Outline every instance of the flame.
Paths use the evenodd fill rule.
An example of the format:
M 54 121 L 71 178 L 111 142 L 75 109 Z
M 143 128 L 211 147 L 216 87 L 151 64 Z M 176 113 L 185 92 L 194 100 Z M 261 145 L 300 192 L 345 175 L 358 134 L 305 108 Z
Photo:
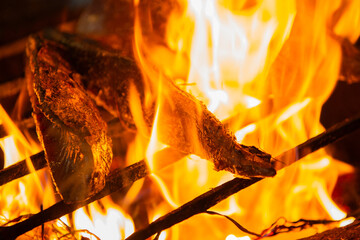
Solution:
M 172 80 L 181 88 L 204 102 L 210 110 L 234 132 L 237 140 L 243 144 L 256 146 L 275 156 L 295 146 L 320 133 L 324 130 L 319 121 L 322 106 L 333 90 L 337 81 L 341 60 L 341 39 L 347 38 L 353 42 L 359 37 L 359 8 L 354 7 L 359 1 L 337 1 L 330 3 L 324 0 L 282 1 L 185 0 L 178 0 L 174 8 L 168 16 L 164 34 L 158 34 L 155 28 L 146 29 L 141 18 L 141 10 L 138 2 L 134 5 L 136 9 L 134 49 L 136 58 L 142 70 L 148 89 L 158 89 L 148 94 L 157 99 L 157 111 L 146 155 L 167 207 L 175 207 L 195 197 L 205 191 L 231 178 L 231 174 L 214 172 L 211 163 L 192 155 L 172 164 L 164 171 L 155 168 L 156 162 L 155 153 L 167 147 L 159 140 L 158 133 L 161 127 L 157 120 L 166 117 L 161 110 L 163 94 L 156 94 L 164 90 L 163 76 Z M 254 231 L 260 232 L 281 217 L 294 221 L 301 218 L 326 219 L 343 219 L 347 214 L 339 209 L 330 197 L 338 176 L 353 171 L 352 167 L 342 164 L 328 156 L 323 149 L 279 172 L 275 178 L 264 180 L 217 205 L 214 210 L 232 217 Z M 220 239 L 250 239 L 246 236 L 240 238 L 228 233 L 235 232 L 230 223 L 225 223 L 213 216 L 198 216 L 173 228 L 166 237 L 176 239 L 215 236 Z M 165 41 L 159 44 L 159 35 Z M 191 223 L 200 227 L 195 230 Z
M 11 120 L 0 104 L 0 122 L 5 128 L 8 135 L 7 137 L 0 139 L 0 146 L 4 150 L 5 160 L 5 167 L 14 164 L 23 159 L 27 158 L 27 164 L 31 172 L 26 176 L 8 183 L 0 188 L 0 225 L 6 226 L 17 223 L 16 221 L 10 223 L 11 220 L 16 219 L 20 216 L 26 217 L 51 206 L 57 201 L 49 172 L 45 169 L 36 171 L 32 165 L 29 156 L 38 153 L 41 149 L 40 145 L 33 140 L 26 138 Z M 58 239 L 66 237 L 73 239 L 80 239 L 84 238 L 91 239 L 123 239 L 134 232 L 134 226 L 130 217 L 116 204 L 111 201 L 110 196 L 101 200 L 103 208 L 97 203 L 93 203 L 89 205 L 87 211 L 83 208 L 74 212 L 75 220 L 74 228 L 73 232 L 69 232 L 69 221 L 66 216 L 45 225 L 45 232 L 42 233 L 40 227 L 18 238 L 21 239 L 39 239 L 42 234 L 44 234 L 45 239 Z
M 225 240 L 251 240 L 251 238 L 249 236 L 239 237 L 234 236 L 236 235 L 231 234 L 227 236 Z
M 134 227 L 133 223 L 131 219 L 127 214 L 122 211 L 120 207 L 113 202 L 108 196 L 100 201 L 102 204 L 98 204 L 97 202 L 89 204 L 86 208 L 82 208 L 74 212 L 74 216 L 75 222 L 74 227 L 79 233 L 79 239 L 86 238 L 93 239 L 94 235 L 99 239 L 106 239 L 111 240 L 124 239 L 134 232 Z M 65 216 L 60 219 L 64 222 L 69 225 L 68 219 Z
M 130 210 L 133 202 L 141 202 L 147 210 L 146 219 L 151 222 L 168 212 L 202 193 L 232 178 L 232 174 L 214 171 L 212 163 L 194 155 L 181 157 L 174 163 L 171 159 L 157 158 L 155 154 L 169 147 L 159 140 L 160 119 L 164 118 L 163 105 L 171 96 L 166 90 L 165 81 L 171 80 L 179 87 L 204 102 L 209 110 L 235 133 L 237 141 L 247 145 L 254 145 L 275 156 L 301 143 L 324 130 L 319 121 L 322 106 L 331 93 L 337 81 L 341 60 L 341 42 L 345 37 L 354 43 L 360 33 L 360 11 L 358 1 L 292 0 L 178 0 L 166 17 L 167 21 L 163 32 L 158 33 L 156 28 L 144 26 L 144 21 L 151 25 L 151 17 L 147 14 L 142 14 L 141 1 L 135 0 L 134 45 L 134 55 L 143 73 L 146 93 L 143 101 L 134 84 L 129 87 L 130 108 L 138 133 L 127 152 L 128 165 L 146 157 L 152 172 L 151 176 L 134 184 L 123 198 L 122 207 L 116 204 L 108 197 L 74 212 L 72 217 L 64 217 L 51 223 L 52 230 L 47 233 L 47 239 L 57 239 L 71 234 L 76 238 L 122 239 L 128 236 L 135 230 L 136 212 L 130 217 L 123 209 Z M 301 218 L 316 219 L 342 219 L 347 216 L 330 197 L 338 176 L 353 171 L 352 167 L 332 159 L 323 149 L 297 163 L 278 172 L 276 178 L 264 180 L 246 189 L 215 206 L 212 210 L 229 216 L 253 231 L 260 232 L 282 217 L 290 221 L 295 221 Z M 0 124 L 4 125 L 9 136 L 0 140 L 0 145 L 5 153 L 5 167 L 25 158 L 32 174 L 8 184 L 0 189 L 0 210 L 0 224 L 5 224 L 16 217 L 40 211 L 40 206 L 47 207 L 55 203 L 56 199 L 50 177 L 46 169 L 35 172 L 28 157 L 42 150 L 40 146 L 30 138 L 25 137 L 0 106 Z M 161 233 L 157 239 L 205 239 L 247 240 L 252 239 L 220 216 L 198 215 Z M 144 116 L 142 104 L 148 105 L 155 103 L 156 113 L 153 128 L 149 130 L 148 124 Z M 348 225 L 355 219 L 349 218 L 341 221 L 340 226 Z M 302 232 L 289 238 L 306 237 L 311 232 Z M 67 230 L 71 227 L 75 230 L 71 233 Z M 144 186 L 150 187 L 144 192 Z M 143 21 L 144 16 L 150 18 Z
M 324 206 L 324 209 L 326 209 L 328 213 L 333 220 L 340 220 L 345 218 L 346 217 L 346 213 L 339 209 L 336 205 L 332 200 L 328 193 L 326 191 L 326 187 L 323 185 L 319 183 L 315 184 L 315 186 L 317 190 L 318 196 L 320 199 L 320 204 L 321 202 Z
M 339 225 L 341 227 L 347 226 L 348 225 L 352 223 L 356 220 L 354 217 L 351 217 L 347 218 L 341 221 Z
M 13 164 L 23 159 L 27 159 L 27 164 L 32 173 L 18 181 L 11 182 L 0 188 L 0 206 L 7 206 L 0 209 L 0 224 L 6 224 L 11 220 L 19 216 L 28 214 L 34 212 L 39 211 L 42 204 L 47 206 L 53 202 L 54 198 L 49 197 L 49 198 L 45 200 L 44 192 L 52 191 L 47 187 L 42 186 L 41 179 L 49 178 L 44 171 L 35 172 L 31 162 L 28 157 L 35 154 L 41 150 L 40 146 L 33 141 L 26 138 L 11 120 L 1 105 L 0 106 L 0 124 L 2 124 L 9 136 L 0 139 L 0 145 L 4 152 L 5 167 Z

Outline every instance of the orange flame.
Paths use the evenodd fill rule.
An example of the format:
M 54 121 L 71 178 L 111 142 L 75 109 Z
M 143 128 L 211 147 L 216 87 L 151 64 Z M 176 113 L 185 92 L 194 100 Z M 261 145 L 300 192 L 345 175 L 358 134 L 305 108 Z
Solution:
M 259 147 L 275 156 L 323 131 L 319 119 L 322 105 L 331 93 L 337 81 L 341 60 L 340 42 L 344 37 L 354 42 L 360 34 L 360 14 L 359 1 L 292 0 L 286 1 L 274 0 L 178 0 L 176 8 L 167 16 L 166 31 L 161 40 L 143 29 L 140 10 L 140 1 L 134 0 L 136 15 L 134 29 L 134 54 L 146 80 L 145 104 L 156 102 L 156 114 L 153 128 L 150 133 L 143 116 L 140 98 L 134 86 L 129 89 L 130 108 L 139 133 L 128 151 L 129 164 L 146 157 L 153 173 L 149 179 L 136 182 L 126 195 L 124 206 L 135 200 L 148 180 L 161 192 L 161 201 L 149 204 L 147 216 L 149 221 L 153 221 L 173 208 L 177 207 L 211 188 L 232 178 L 232 174 L 215 172 L 211 163 L 193 155 L 185 157 L 167 167 L 165 171 L 160 171 L 155 153 L 168 147 L 158 140 L 158 130 L 162 127 L 158 120 L 162 118 L 162 104 L 170 97 L 163 85 L 164 79 L 171 79 L 180 87 L 204 102 L 210 111 L 230 127 L 239 142 Z M 255 232 L 260 232 L 281 217 L 293 222 L 299 218 L 320 219 L 343 219 L 346 213 L 339 209 L 330 197 L 338 176 L 353 171 L 352 167 L 332 159 L 324 150 L 320 150 L 300 162 L 278 172 L 275 178 L 267 179 L 232 196 L 216 206 L 212 210 L 228 215 Z M 49 175 L 43 170 L 35 173 L 30 161 L 26 160 L 33 174 L 8 184 L 0 189 L 0 198 L 1 212 L 0 224 L 5 224 L 15 217 L 39 211 L 40 205 L 48 207 L 56 201 Z M 75 237 L 114 239 L 124 238 L 134 231 L 134 224 L 129 216 L 108 197 L 74 213 Z M 247 240 L 252 239 L 219 216 L 198 215 L 160 234 L 159 239 L 205 239 Z M 6 127 L 9 137 L 0 140 L 0 146 L 4 149 L 7 166 L 40 151 L 40 147 L 22 135 L 1 107 L 0 112 L 0 123 Z M 73 225 L 65 216 L 53 223 L 54 228 Z M 58 230 L 47 238 L 56 240 L 60 234 L 67 235 L 66 231 Z M 296 238 L 309 235 L 314 229 L 290 236 Z M 345 219 L 339 224 L 343 226 L 350 223 L 355 219 Z M 144 136 L 151 135 L 150 141 Z
M 79 234 L 82 238 L 84 237 L 92 239 L 92 237 L 96 236 L 100 239 L 115 240 L 120 239 L 124 239 L 134 232 L 134 227 L 132 221 L 129 216 L 122 211 L 119 206 L 114 203 L 110 198 L 105 198 L 101 200 L 101 205 L 97 203 L 92 203 L 88 205 L 88 209 L 82 208 L 78 210 L 74 213 L 75 225 L 75 229 L 79 230 Z M 62 217 L 61 220 L 68 225 L 68 221 L 66 217 Z M 80 231 L 85 229 L 88 231 Z M 107 206 L 105 208 L 100 206 Z
M 333 3 L 324 0 L 288 1 L 254 1 L 212 0 L 204 1 L 194 0 L 182 1 L 178 0 L 178 7 L 171 12 L 166 25 L 165 44 L 158 44 L 158 40 L 142 28 L 140 10 L 137 9 L 135 24 L 135 50 L 137 59 L 149 86 L 161 90 L 160 76 L 167 76 L 180 87 L 204 102 L 211 111 L 234 131 L 238 141 L 244 144 L 257 146 L 275 156 L 293 147 L 324 130 L 319 121 L 322 105 L 331 93 L 337 81 L 341 59 L 340 39 L 347 38 L 355 42 L 360 33 L 352 30 L 359 29 L 359 9 L 354 7 L 359 1 L 337 1 Z M 346 215 L 332 202 L 330 194 L 339 175 L 353 170 L 350 166 L 344 167 L 321 150 L 303 160 L 299 163 L 280 171 L 274 179 L 268 179 L 245 190 L 215 207 L 215 210 L 228 214 L 251 229 L 259 232 L 274 222 L 281 216 L 291 221 L 303 218 L 326 219 L 343 219 Z M 226 180 L 232 178 L 230 174 L 214 172 L 210 163 L 195 156 L 189 156 L 167 168 L 166 172 L 156 172 L 156 178 L 163 190 L 164 198 L 172 205 L 183 203 Z M 229 223 L 220 222 L 216 216 L 198 216 L 172 229 L 174 235 L 168 234 L 169 239 L 187 238 L 186 232 L 191 232 L 191 238 L 210 236 L 225 239 L 248 239 L 247 235 L 241 238 L 228 234 L 235 231 Z M 157 118 L 166 117 L 161 115 L 161 99 L 160 99 L 150 142 L 146 154 L 151 166 L 154 165 L 152 155 L 165 147 L 157 138 Z M 194 232 L 191 223 L 201 227 Z M 240 113 L 249 112 L 252 116 Z
M 6 184 L 0 188 L 0 224 L 6 226 L 17 223 L 10 221 L 21 216 L 27 216 L 40 211 L 42 207 L 45 209 L 56 203 L 56 199 L 54 189 L 49 172 L 45 169 L 36 171 L 28 157 L 40 151 L 41 147 L 32 140 L 26 139 L 21 132 L 11 120 L 0 104 L 0 123 L 4 126 L 8 136 L 0 140 L 0 147 L 4 150 L 5 160 L 5 167 L 16 163 L 21 160 L 26 158 L 31 174 Z M 88 206 L 89 207 L 92 218 L 85 214 L 84 210 L 80 209 L 74 213 L 75 217 L 75 233 L 71 233 L 67 230 L 70 226 L 66 217 L 60 219 L 45 225 L 44 237 L 47 239 L 57 239 L 67 237 L 73 237 L 80 240 L 84 237 L 91 239 L 100 237 L 102 239 L 122 239 L 134 232 L 134 227 L 131 219 L 115 204 L 108 198 L 103 198 L 102 203 L 106 206 L 106 210 L 100 208 L 95 203 Z M 36 239 L 44 233 L 36 229 L 24 235 L 18 239 Z
M 41 149 L 39 145 L 32 141 L 25 138 L 21 132 L 11 120 L 1 105 L 0 106 L 0 124 L 2 124 L 6 131 L 10 135 L 0 140 L 0 145 L 4 152 L 5 167 L 6 167 L 19 161 L 26 158 L 28 167 L 32 170 L 32 173 L 18 181 L 11 182 L 0 188 L 0 205 L 5 207 L 0 209 L 0 224 L 4 224 L 13 219 L 19 216 L 35 212 L 40 210 L 40 205 L 43 204 L 47 205 L 52 203 L 54 198 L 50 198 L 46 200 L 44 194 L 51 189 L 42 186 L 41 180 L 47 177 L 43 171 L 36 173 L 35 172 L 31 162 L 28 157 L 40 151 Z

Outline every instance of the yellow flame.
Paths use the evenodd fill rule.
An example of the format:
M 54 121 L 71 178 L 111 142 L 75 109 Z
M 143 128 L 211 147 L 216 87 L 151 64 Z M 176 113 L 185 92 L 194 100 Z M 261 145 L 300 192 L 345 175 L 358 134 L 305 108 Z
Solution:
M 5 160 L 4 158 L 5 164 L 4 162 L 4 167 L 7 167 L 19 161 L 20 158 L 21 160 L 21 156 L 17 150 L 17 149 L 13 135 L 8 137 L 6 137 L 0 140 L 0 144 L 2 148 L 3 150 L 4 148 L 4 154 Z
M 175 203 L 176 202 L 172 199 L 171 194 L 170 194 L 168 189 L 164 183 L 157 175 L 153 174 L 151 176 L 156 182 L 164 195 L 164 197 L 169 204 L 174 208 L 177 208 L 179 205 Z
M 306 163 L 301 164 L 301 169 L 308 170 L 316 170 L 323 169 L 329 166 L 330 164 L 331 159 L 327 157 L 323 157 L 322 159 L 316 160 L 312 162 Z
M 250 96 L 245 96 L 245 100 L 244 98 L 246 105 L 247 108 L 252 108 L 258 106 L 261 102 L 262 101 L 258 99 Z
M 146 157 L 148 165 L 152 172 L 155 172 L 158 168 L 157 166 L 161 164 L 157 164 L 155 157 L 154 159 L 154 154 L 159 151 L 167 147 L 167 145 L 161 143 L 158 138 L 157 131 L 158 133 L 158 127 L 157 129 L 158 124 L 159 112 L 160 107 L 158 107 L 156 112 L 156 116 L 154 120 L 153 125 L 156 127 L 153 127 L 150 140 L 146 151 Z
M 350 218 L 347 218 L 341 221 L 339 225 L 340 227 L 344 227 L 352 223 L 357 219 L 353 217 L 348 217 Z
M 230 196 L 228 199 L 228 204 L 227 209 L 222 210 L 220 209 L 217 210 L 217 212 L 222 214 L 225 215 L 233 215 L 231 214 L 241 215 L 244 211 L 245 210 L 239 207 L 237 200 L 235 196 Z
M 319 122 L 321 107 L 335 86 L 341 62 L 340 42 L 344 37 L 354 42 L 360 34 L 360 10 L 358 1 L 294 0 L 287 1 L 273 0 L 188 0 L 179 0 L 177 9 L 169 13 L 165 36 L 161 45 L 151 34 L 154 30 L 143 31 L 141 24 L 140 1 L 134 0 L 135 13 L 134 38 L 134 55 L 142 70 L 145 81 L 145 97 L 141 100 L 134 84 L 130 85 L 129 96 L 130 109 L 139 134 L 129 149 L 127 159 L 132 163 L 146 157 L 152 171 L 156 172 L 158 163 L 154 155 L 167 146 L 159 142 L 158 132 L 161 127 L 160 120 L 163 116 L 161 110 L 162 104 L 168 97 L 162 84 L 165 78 L 173 81 L 180 87 L 204 102 L 220 121 L 235 116 L 239 118 L 233 130 L 238 141 L 248 145 L 255 145 L 274 155 L 297 145 L 324 130 Z M 246 189 L 213 209 L 232 217 L 241 222 L 245 222 L 249 228 L 260 231 L 281 216 L 293 221 L 303 217 L 323 219 L 329 216 L 337 220 L 343 219 L 347 214 L 338 208 L 330 196 L 338 175 L 353 171 L 352 167 L 338 163 L 323 151 L 318 151 L 300 163 L 278 172 L 277 176 Z M 209 189 L 231 178 L 231 174 L 214 172 L 211 164 L 196 156 L 191 155 L 170 165 L 167 173 L 152 174 L 151 179 L 162 193 L 163 201 L 148 212 L 149 219 L 154 220 L 170 209 L 174 208 Z M 0 189 L 0 195 L 1 215 L 1 224 L 19 215 L 39 211 L 40 204 L 49 205 L 55 202 L 51 181 L 44 171 L 38 171 L 39 178 L 33 173 L 22 179 L 8 184 Z M 74 213 L 76 230 L 86 229 L 91 233 L 81 232 L 80 237 L 90 237 L 93 233 L 103 239 L 120 239 L 129 236 L 134 230 L 134 224 L 128 215 L 108 198 L 101 200 L 106 210 L 93 203 L 88 206 L 89 212 L 83 208 Z M 0 140 L 0 146 L 4 149 L 6 167 L 26 157 L 30 172 L 35 172 L 28 157 L 42 149 L 23 135 L 0 105 L 0 123 L 4 125 L 9 136 Z M 206 238 L 215 237 L 228 240 L 250 240 L 249 236 L 237 237 L 229 232 L 233 231 L 231 223 L 218 223 L 215 217 L 202 218 L 191 219 L 195 225 L 184 223 L 174 230 L 162 232 L 158 239 L 164 240 L 170 236 L 174 239 L 190 239 L 195 233 L 186 230 L 196 227 L 197 235 Z M 143 109 L 156 102 L 156 114 L 152 130 L 144 117 Z M 124 205 L 129 205 L 142 190 L 143 181 L 138 181 L 127 194 Z M 355 218 L 341 220 L 340 226 L 350 224 Z M 55 225 L 69 224 L 64 216 Z M 249 109 L 254 110 L 251 117 L 243 113 Z M 178 229 L 186 229 L 181 234 Z
M 116 205 L 108 198 L 101 199 L 101 201 L 104 206 L 106 206 L 106 209 L 102 209 L 97 203 L 92 203 L 88 205 L 89 210 L 91 217 L 85 212 L 84 208 L 77 210 L 74 214 L 75 223 L 75 227 L 77 230 L 86 229 L 93 234 L 97 236 L 101 239 L 117 239 L 124 239 L 130 235 L 134 232 L 134 226 L 130 217 L 126 214 Z M 87 233 L 82 232 L 81 235 L 83 237 L 92 237 Z M 66 218 L 62 218 L 63 221 L 67 222 Z
M 245 137 L 248 134 L 255 131 L 256 129 L 256 124 L 251 124 L 239 130 L 235 133 L 236 138 L 238 142 L 242 142 L 242 141 Z
M 236 235 L 231 234 L 227 236 L 225 240 L 251 240 L 251 238 L 249 236 L 239 237 L 234 236 Z
M 177 51 L 187 54 L 191 64 L 187 81 L 196 84 L 188 87 L 189 91 L 207 103 L 210 110 L 216 113 L 215 109 L 221 109 L 221 116 L 230 114 L 234 105 L 245 102 L 244 87 L 266 69 L 264 65 L 270 65 L 290 31 L 295 10 L 293 1 L 282 2 L 278 1 L 266 1 L 247 9 L 240 5 L 236 5 L 233 1 L 199 1 L 195 0 L 188 3 L 186 15 L 180 21 L 180 26 L 185 25 L 182 21 L 193 27 L 184 31 L 179 37 L 177 30 L 179 19 L 170 19 L 167 38 L 169 44 L 176 42 L 182 43 L 191 41 L 191 47 L 187 45 Z M 281 14 L 273 5 L 277 6 L 282 5 Z M 184 44 L 172 44 L 175 46 Z M 173 31 L 170 29 L 173 24 Z
M 337 20 L 334 24 L 334 33 L 335 33 L 339 36 L 345 37 L 349 39 L 350 41 L 354 43 L 358 38 L 360 34 L 360 15 L 359 2 L 357 1 L 335 1 L 334 5 L 335 4 L 340 4 L 339 9 L 342 9 L 336 13 L 337 15 Z
M 334 202 L 329 195 L 330 194 L 326 191 L 326 187 L 322 183 L 318 182 L 315 183 L 315 187 L 317 190 L 318 196 L 320 200 L 321 204 L 325 205 L 324 206 L 324 207 L 333 220 L 340 220 L 346 217 L 346 213 L 341 210 Z
M 40 204 L 46 207 L 56 202 L 53 189 L 50 182 L 43 184 L 43 180 L 51 177 L 43 170 L 36 172 L 29 158 L 32 155 L 40 151 L 41 147 L 31 139 L 27 139 L 17 127 L 0 104 L 0 122 L 3 126 L 8 134 L 8 136 L 0 140 L 0 147 L 4 150 L 5 168 L 21 160 L 25 159 L 28 167 L 31 173 L 21 179 L 10 182 L 0 188 L 0 205 L 4 207 L 0 208 L 1 223 L 7 223 L 8 221 L 21 215 L 37 212 L 40 210 Z
M 306 98 L 305 100 L 300 103 L 295 103 L 291 105 L 286 109 L 281 114 L 276 120 L 275 126 L 276 125 L 278 125 L 283 122 L 290 118 L 292 116 L 296 114 L 302 109 L 306 107 L 310 102 L 311 100 L 310 98 Z
M 10 135 L 7 135 L 13 139 L 11 140 L 7 140 L 9 144 L 12 140 L 14 142 L 11 145 L 3 148 L 7 153 L 6 156 L 8 160 L 5 163 L 5 167 L 15 163 L 20 160 L 30 156 L 41 151 L 41 147 L 30 139 L 25 138 L 21 131 L 17 127 L 8 115 L 4 109 L 0 104 L 0 124 L 2 124 L 6 132 Z M 11 150 L 13 154 L 9 152 Z M 29 160 L 28 163 L 29 166 Z
M 352 41 L 358 37 L 359 9 L 354 7 L 357 1 L 344 1 L 338 0 L 331 3 L 324 0 L 296 0 L 292 1 L 268 0 L 255 1 L 215 0 L 179 0 L 167 19 L 164 43 L 158 45 L 155 29 L 142 29 L 139 10 L 136 10 L 135 29 L 135 55 L 144 75 L 148 89 L 157 89 L 149 94 L 163 92 L 159 76 L 165 76 L 206 104 L 208 108 L 219 120 L 232 119 L 227 123 L 235 133 L 236 140 L 244 144 L 256 146 L 275 156 L 303 142 L 324 130 L 319 121 L 322 105 L 331 93 L 336 83 L 341 61 L 340 38 L 348 38 Z M 345 214 L 335 205 L 330 196 L 338 175 L 353 171 L 352 167 L 339 165 L 323 151 L 319 151 L 298 163 L 279 172 L 274 179 L 268 179 L 242 191 L 238 195 L 215 207 L 217 211 L 228 214 L 241 222 L 246 222 L 249 228 L 260 231 L 274 222 L 281 216 L 294 221 L 305 216 L 320 219 L 330 216 L 334 219 L 344 218 Z M 221 183 L 231 175 L 224 173 L 214 173 L 210 165 L 197 156 L 192 155 L 170 166 L 168 174 L 160 173 L 155 177 L 166 201 L 173 207 L 204 191 Z M 161 112 L 161 104 L 158 104 L 155 120 L 146 154 L 152 169 L 155 168 L 154 154 L 165 147 L 159 140 L 157 134 L 162 126 L 157 123 L 164 117 Z M 220 238 L 233 239 L 248 239 L 248 236 L 240 238 L 224 232 Z M 210 221 L 205 229 L 212 229 Z M 161 103 L 165 99 L 157 99 L 157 103 Z M 209 234 L 201 228 L 197 231 Z M 224 223 L 224 229 L 230 227 Z M 187 236 L 185 232 L 178 236 Z

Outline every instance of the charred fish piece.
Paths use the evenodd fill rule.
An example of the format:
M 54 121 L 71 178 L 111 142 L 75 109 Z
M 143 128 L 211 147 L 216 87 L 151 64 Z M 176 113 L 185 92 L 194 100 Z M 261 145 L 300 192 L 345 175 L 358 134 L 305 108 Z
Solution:
M 55 46 L 43 41 L 37 36 L 30 36 L 26 49 L 27 57 L 26 77 L 28 82 L 28 87 L 33 109 L 33 115 L 36 124 L 38 137 L 43 146 L 48 164 L 50 168 L 53 180 L 64 201 L 69 203 L 86 200 L 101 190 L 105 184 L 105 177 L 109 171 L 112 158 L 111 140 L 107 135 L 107 125 L 102 119 L 95 105 L 84 89 L 77 74 L 63 58 Z
M 141 105 L 142 116 L 150 134 L 156 111 L 156 97 L 159 97 L 161 109 L 158 118 L 158 134 L 160 141 L 187 154 L 194 154 L 206 159 L 212 160 L 215 166 L 215 170 L 226 170 L 243 177 L 260 176 L 264 177 L 276 175 L 270 155 L 261 151 L 255 147 L 242 145 L 237 142 L 233 134 L 207 109 L 205 105 L 190 94 L 180 89 L 170 79 L 160 78 L 158 85 L 162 83 L 162 91 L 157 93 L 157 87 L 151 86 L 145 81 L 139 68 L 133 60 L 121 56 L 114 50 L 102 46 L 98 43 L 81 37 L 52 30 L 44 33 L 44 39 L 62 46 L 63 54 L 67 56 L 67 60 L 81 76 L 82 82 L 89 93 L 96 101 L 118 117 L 125 126 L 130 129 L 137 129 L 130 107 L 130 88 L 135 88 Z

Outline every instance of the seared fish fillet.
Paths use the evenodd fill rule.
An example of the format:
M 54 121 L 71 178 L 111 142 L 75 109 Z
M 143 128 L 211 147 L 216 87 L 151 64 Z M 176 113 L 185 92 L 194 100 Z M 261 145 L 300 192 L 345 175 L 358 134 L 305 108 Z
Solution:
M 111 140 L 107 135 L 107 125 L 102 119 L 95 105 L 84 89 L 79 79 L 79 75 L 71 70 L 70 65 L 64 60 L 56 46 L 44 42 L 37 36 L 31 36 L 27 45 L 27 70 L 26 75 L 28 82 L 28 87 L 33 108 L 33 115 L 36 124 L 38 136 L 43 146 L 53 179 L 58 190 L 65 202 L 75 202 L 85 200 L 100 191 L 105 186 L 105 177 L 109 171 L 112 158 Z

